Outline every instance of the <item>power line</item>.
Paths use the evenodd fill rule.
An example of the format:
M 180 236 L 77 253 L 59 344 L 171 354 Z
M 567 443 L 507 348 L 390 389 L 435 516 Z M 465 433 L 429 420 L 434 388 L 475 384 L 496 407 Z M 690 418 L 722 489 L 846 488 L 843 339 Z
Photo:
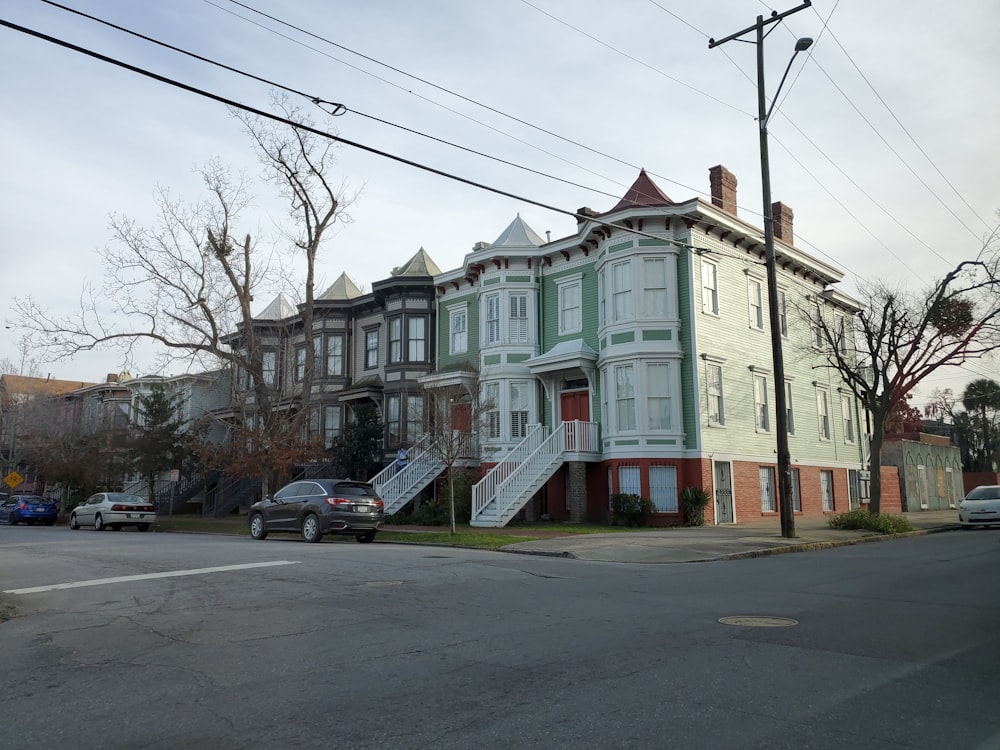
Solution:
M 830 36 L 841 50 L 858 73 L 909 139 L 961 201 L 986 228 L 990 230 L 990 225 L 982 218 L 944 174 L 906 127 L 881 95 L 844 47 L 831 29 Z
M 473 98 L 384 62 L 364 53 L 354 50 L 327 38 L 256 9 L 238 0 L 227 0 L 231 3 L 283 26 L 354 55 L 497 115 L 634 170 L 641 169 L 638 165 L 562 135 L 542 126 L 535 124 Z M 377 75 L 351 64 L 269 27 L 226 9 L 212 0 L 202 0 L 207 4 L 255 26 L 327 57 L 429 103 L 566 163 L 626 188 L 623 183 L 595 172 L 504 131 Z M 707 194 L 703 191 L 652 171 L 647 172 L 664 181 L 703 196 Z
M 302 97 L 317 105 L 331 105 L 335 108 L 331 111 L 323 110 L 337 117 L 348 112 L 452 147 L 479 156 L 575 187 L 616 199 L 620 196 L 568 180 L 436 137 L 408 127 L 347 107 L 340 103 L 329 101 L 286 85 L 248 72 L 135 31 L 100 18 L 66 6 L 52 0 L 40 0 L 46 4 L 88 19 L 162 47 L 234 73 Z
M 702 252 L 714 252 L 709 248 L 698 248 L 686 243 L 605 221 L 599 218 L 564 209 L 463 177 L 354 141 L 333 134 L 198 88 L 52 36 L 0 19 L 0 25 L 80 53 L 183 90 L 249 113 L 273 121 L 422 170 L 460 183 L 584 221 L 592 222 L 607 228 L 617 229 L 640 236 Z

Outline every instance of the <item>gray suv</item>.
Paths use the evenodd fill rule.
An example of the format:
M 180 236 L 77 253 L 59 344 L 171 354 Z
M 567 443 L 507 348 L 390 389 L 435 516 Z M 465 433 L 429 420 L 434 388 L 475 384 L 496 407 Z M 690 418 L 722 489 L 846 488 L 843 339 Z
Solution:
M 248 518 L 250 533 L 254 539 L 264 540 L 270 532 L 298 532 L 306 542 L 319 542 L 324 534 L 353 535 L 360 543 L 372 542 L 384 519 L 384 504 L 370 484 L 358 481 L 337 479 L 307 479 L 295 481 L 283 487 L 273 495 L 251 506 Z

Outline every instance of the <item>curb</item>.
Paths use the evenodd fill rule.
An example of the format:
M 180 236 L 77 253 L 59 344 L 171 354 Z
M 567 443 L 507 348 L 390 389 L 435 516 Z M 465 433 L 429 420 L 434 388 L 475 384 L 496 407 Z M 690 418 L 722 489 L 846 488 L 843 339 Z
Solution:
M 656 563 L 645 562 L 632 564 L 682 564 L 758 558 L 790 553 L 829 549 L 837 547 L 887 541 L 957 530 L 961 527 L 957 523 L 895 534 L 878 534 L 852 539 L 819 541 L 725 554 L 719 556 L 678 561 L 667 561 Z M 568 559 L 581 559 L 576 555 L 567 551 L 512 549 L 508 547 L 499 548 L 501 552 Z

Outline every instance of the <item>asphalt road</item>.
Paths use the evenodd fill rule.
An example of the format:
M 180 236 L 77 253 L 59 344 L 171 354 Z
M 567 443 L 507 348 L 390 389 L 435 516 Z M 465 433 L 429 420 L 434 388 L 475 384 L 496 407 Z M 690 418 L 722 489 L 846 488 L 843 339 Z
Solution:
M 260 542 L 234 537 L 0 527 L 0 607 L 15 607 L 15 617 L 0 625 L 0 748 L 531 748 L 911 748 L 1000 749 L 1000 531 L 950 532 L 889 542 L 754 559 L 658 566 L 595 562 L 439 548 L 326 541 L 316 546 L 277 537 Z M 788 628 L 722 624 L 730 616 L 752 616 L 795 620 Z

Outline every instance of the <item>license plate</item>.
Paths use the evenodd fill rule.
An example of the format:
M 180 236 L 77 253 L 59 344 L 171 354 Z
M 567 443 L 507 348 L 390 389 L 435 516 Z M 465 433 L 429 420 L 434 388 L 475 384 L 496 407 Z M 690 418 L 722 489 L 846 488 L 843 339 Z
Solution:
M 367 513 L 371 512 L 372 506 L 366 505 L 355 505 L 355 512 L 362 513 Z
M 137 514 L 127 513 L 127 518 L 131 519 L 132 518 L 136 518 L 140 517 L 140 514 Z

